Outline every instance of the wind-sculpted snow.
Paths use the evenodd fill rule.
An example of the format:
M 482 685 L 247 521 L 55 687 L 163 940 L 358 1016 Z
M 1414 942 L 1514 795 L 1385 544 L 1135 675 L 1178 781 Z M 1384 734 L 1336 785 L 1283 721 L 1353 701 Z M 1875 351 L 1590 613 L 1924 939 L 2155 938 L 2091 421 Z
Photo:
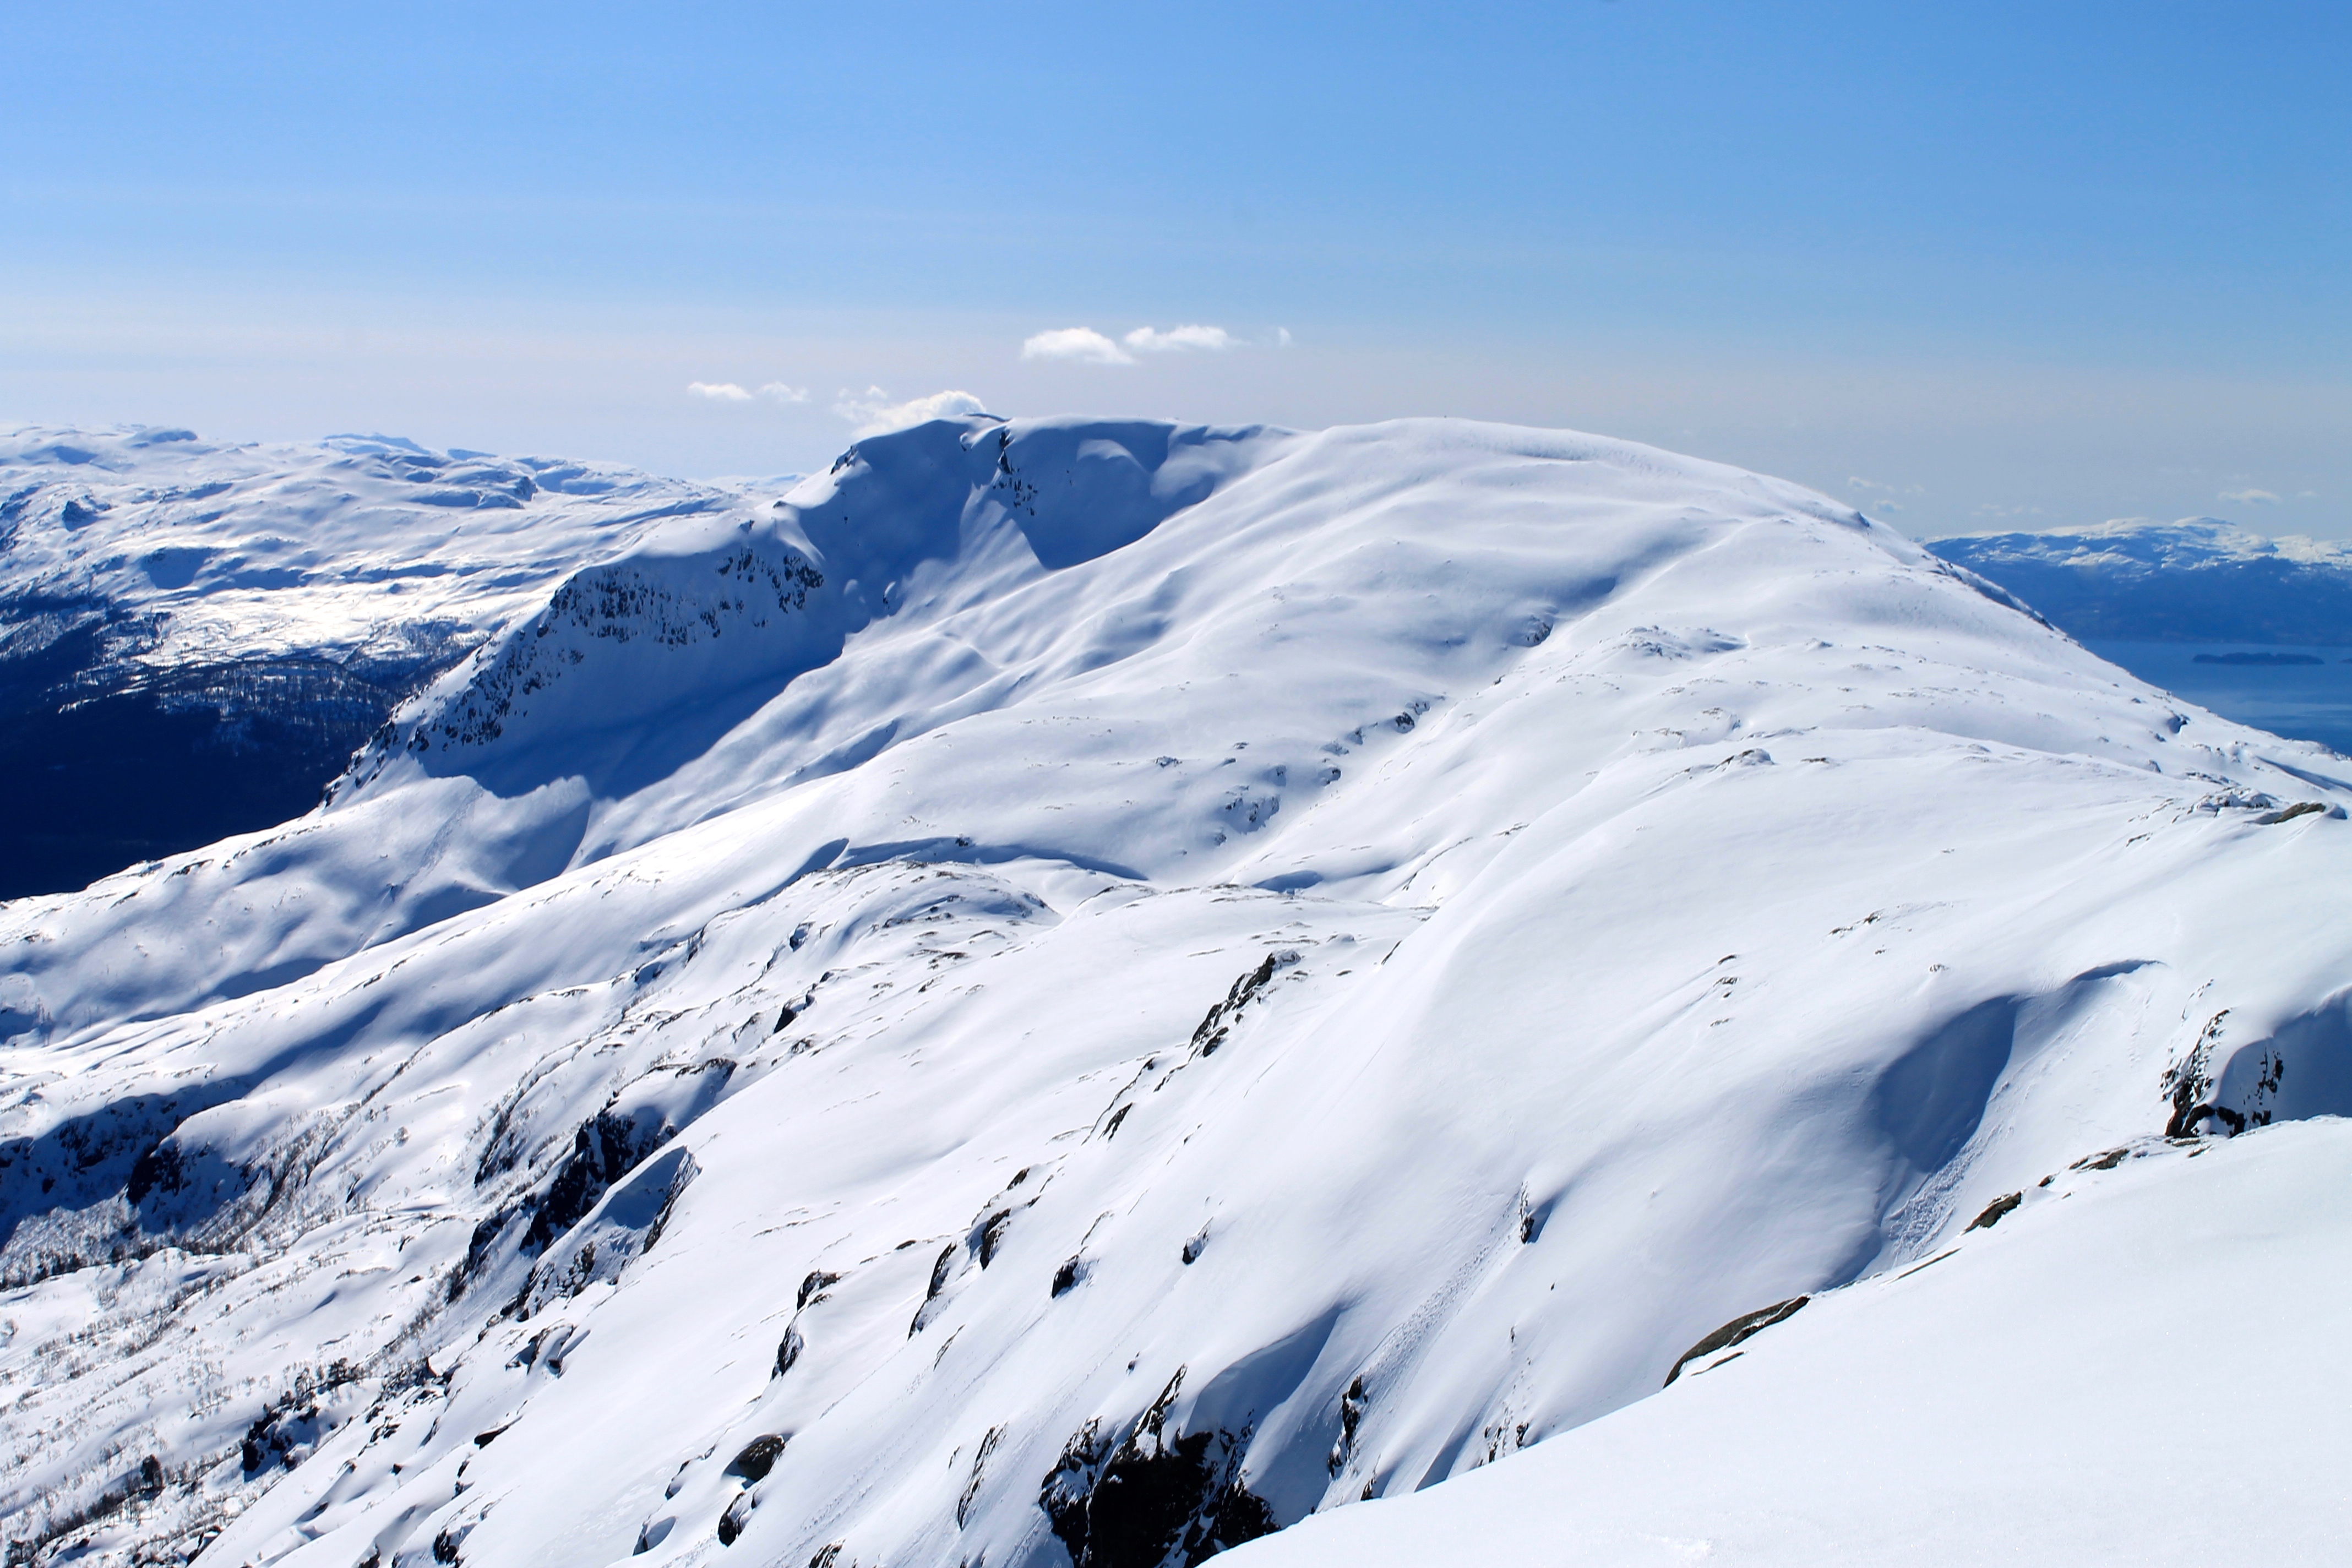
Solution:
M 562 577 L 397 716 L 322 811 L 0 915 L 0 1002 L 12 1020 L 0 1157 L 7 1532 L 40 1562 L 204 1550 L 204 1563 L 977 1564 L 1160 1568 L 1370 1498 L 1407 1494 L 1646 1399 L 1711 1332 L 1919 1265 L 2052 1171 L 2352 1110 L 2352 940 L 2341 917 L 2352 763 L 2171 703 L 1880 524 L 1776 480 L 1596 437 L 1434 421 L 1300 435 L 971 417 L 877 438 L 756 515 L 683 520 Z M 2096 1207 L 2021 1198 L 2037 1226 Z

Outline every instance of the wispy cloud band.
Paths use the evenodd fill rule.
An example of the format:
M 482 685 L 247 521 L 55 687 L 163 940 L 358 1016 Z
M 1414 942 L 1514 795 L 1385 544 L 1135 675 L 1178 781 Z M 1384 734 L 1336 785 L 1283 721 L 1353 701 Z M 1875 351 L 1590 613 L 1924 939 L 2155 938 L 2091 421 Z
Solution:
M 1137 356 L 1193 352 L 1222 353 L 1244 344 L 1222 326 L 1190 322 L 1163 331 L 1150 325 L 1135 328 L 1118 340 L 1087 326 L 1046 330 L 1024 340 L 1021 356 L 1025 360 L 1047 360 L 1101 365 L 1130 365 L 1139 363 Z M 1280 333 L 1278 346 L 1288 346 L 1290 339 L 1286 329 Z
M 787 403 L 806 403 L 810 397 L 809 389 L 803 387 L 794 387 L 782 382 L 772 382 L 762 384 L 755 392 L 735 383 L 710 383 L 697 381 L 688 384 L 687 390 L 690 395 L 712 401 L 740 403 L 761 398 Z

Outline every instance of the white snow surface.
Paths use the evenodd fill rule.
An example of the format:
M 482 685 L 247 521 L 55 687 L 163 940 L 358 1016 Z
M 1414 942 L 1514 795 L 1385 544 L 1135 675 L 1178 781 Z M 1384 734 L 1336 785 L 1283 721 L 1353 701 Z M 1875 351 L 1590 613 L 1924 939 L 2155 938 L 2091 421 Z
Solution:
M 2121 1170 L 2062 1172 L 2018 1214 L 1916 1266 L 1828 1294 L 1740 1347 L 1696 1362 L 1672 1389 L 1445 1487 L 1344 1510 L 1238 1552 L 1231 1568 L 1417 1568 L 1435 1561 L 1645 1568 L 1684 1565 L 1927 1568 L 1994 1563 L 2320 1565 L 2339 1563 L 2352 1495 L 2340 1439 L 2352 1382 L 2339 1348 L 2352 1270 L 2352 1219 L 2339 1197 L 2352 1181 L 2352 1126 L 2332 1118 L 2148 1160 L 2136 1148 Z
M 64 894 L 1 906 L 0 1514 L 50 1561 L 327 1564 L 1033 1564 L 1132 1563 L 1107 1473 L 1195 1465 L 1174 1557 L 1337 1510 L 1255 1552 L 1350 1553 L 1389 1516 L 1444 1531 L 1439 1500 L 1360 1510 L 1537 1445 L 1636 1429 L 1657 1456 L 1699 1422 L 1721 1453 L 1808 1369 L 1882 1367 L 1975 1300 L 2029 1319 L 2044 1287 L 2084 1289 L 2154 1335 L 2144 1270 L 2077 1267 L 2215 1171 L 2266 1192 L 2338 1184 L 2339 1131 L 2271 1125 L 2352 1110 L 2351 762 L 2221 721 L 2138 683 L 1880 523 L 1788 483 L 1602 437 L 1444 421 L 1292 432 L 970 416 L 871 438 L 782 499 L 676 519 L 564 563 L 482 647 L 404 709 L 314 815 Z M 1684 1350 L 1741 1313 L 1830 1291 L 1732 1363 L 1653 1397 Z M 2232 1466 L 2342 1448 L 2299 1397 L 2231 1426 Z M 2244 1324 L 2196 1315 L 2171 1318 L 2181 1367 L 2231 1367 Z M 2290 1249 L 2335 1234 L 2309 1203 L 2238 1246 Z M 2022 1210 L 1913 1279 L 1997 1197 L 2032 1189 Z M 2063 1178 L 2071 1201 L 2032 1184 L 2111 1149 L 2150 1157 Z M 1499 1499 L 1529 1485 L 1541 1451 L 1480 1479 Z M 1937 1363 L 1944 1391 L 1975 1386 L 1965 1347 Z M 1900 1450 L 1846 1439 L 1853 1463 L 1898 1468 Z
M 310 446 L 220 444 L 180 429 L 26 426 L 0 433 L 0 597 L 39 600 L 44 613 L 15 615 L 0 636 L 0 654 L 19 655 L 55 637 L 78 614 L 101 607 L 121 624 L 113 636 L 124 661 L 160 670 L 197 663 L 305 654 L 356 667 L 404 666 L 467 647 L 538 603 L 584 560 L 625 547 L 665 518 L 753 504 L 741 491 L 663 479 L 609 465 L 436 451 L 400 437 L 343 435 Z

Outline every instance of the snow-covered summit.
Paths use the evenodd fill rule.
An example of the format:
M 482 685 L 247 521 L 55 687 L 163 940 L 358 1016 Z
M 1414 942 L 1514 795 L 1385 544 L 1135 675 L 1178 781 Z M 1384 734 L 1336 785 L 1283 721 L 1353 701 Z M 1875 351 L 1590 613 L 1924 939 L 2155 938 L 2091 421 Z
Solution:
M 1423 1489 L 1645 1399 L 1710 1331 L 1917 1267 L 2016 1196 L 2036 1227 L 2097 1206 L 2021 1197 L 2042 1175 L 2352 1109 L 2344 760 L 2212 718 L 2109 668 L 1988 584 L 1836 502 L 1779 481 L 1602 437 L 1434 420 L 1308 433 L 971 417 L 865 441 L 831 473 L 745 511 L 679 518 L 562 574 L 397 716 L 322 810 L 0 914 L 0 1320 L 12 1531 L 86 1561 L 195 1547 L 218 1563 L 873 1563 L 1161 1568 L 1357 1502 Z

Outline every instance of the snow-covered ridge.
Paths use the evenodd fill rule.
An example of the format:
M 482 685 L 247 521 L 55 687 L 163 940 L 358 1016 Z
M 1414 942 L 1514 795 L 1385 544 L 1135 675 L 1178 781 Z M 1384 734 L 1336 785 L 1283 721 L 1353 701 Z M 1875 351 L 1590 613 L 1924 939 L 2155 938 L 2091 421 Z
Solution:
M 326 810 L 0 914 L 0 1506 L 52 1557 L 202 1548 L 218 1563 L 866 1563 L 1162 1568 L 1356 1502 L 1426 1488 L 1647 1398 L 1709 1331 L 1765 1308 L 1900 1273 L 2052 1172 L 2352 1109 L 2352 941 L 2338 907 L 2352 858 L 2344 761 L 2170 702 L 1895 532 L 1796 486 L 1601 437 L 1431 420 L 1308 434 L 973 417 L 884 437 L 775 505 L 677 521 L 545 585 L 498 636 L 407 706 Z M 2027 1199 L 2020 1228 L 2091 1207 Z
M 1929 548 L 2006 586 L 2077 637 L 2151 640 L 2330 644 L 2343 641 L 2352 619 L 2352 546 L 2295 536 L 2266 537 L 2216 519 L 2200 518 L 2165 524 L 2129 520 L 2063 532 L 1970 535 L 1934 541 Z
M 933 424 L 870 439 L 843 454 L 830 470 L 745 517 L 739 509 L 663 526 L 619 555 L 571 574 L 537 614 L 520 619 L 404 709 L 352 767 L 354 786 L 372 786 L 397 758 L 432 773 L 463 771 L 509 779 L 508 753 L 534 752 L 526 770 L 576 766 L 596 775 L 596 737 L 754 686 L 760 699 L 838 657 L 847 637 L 882 616 L 919 621 L 1130 543 L 1287 440 L 1286 432 L 1066 420 L 1009 423 L 985 418 Z

